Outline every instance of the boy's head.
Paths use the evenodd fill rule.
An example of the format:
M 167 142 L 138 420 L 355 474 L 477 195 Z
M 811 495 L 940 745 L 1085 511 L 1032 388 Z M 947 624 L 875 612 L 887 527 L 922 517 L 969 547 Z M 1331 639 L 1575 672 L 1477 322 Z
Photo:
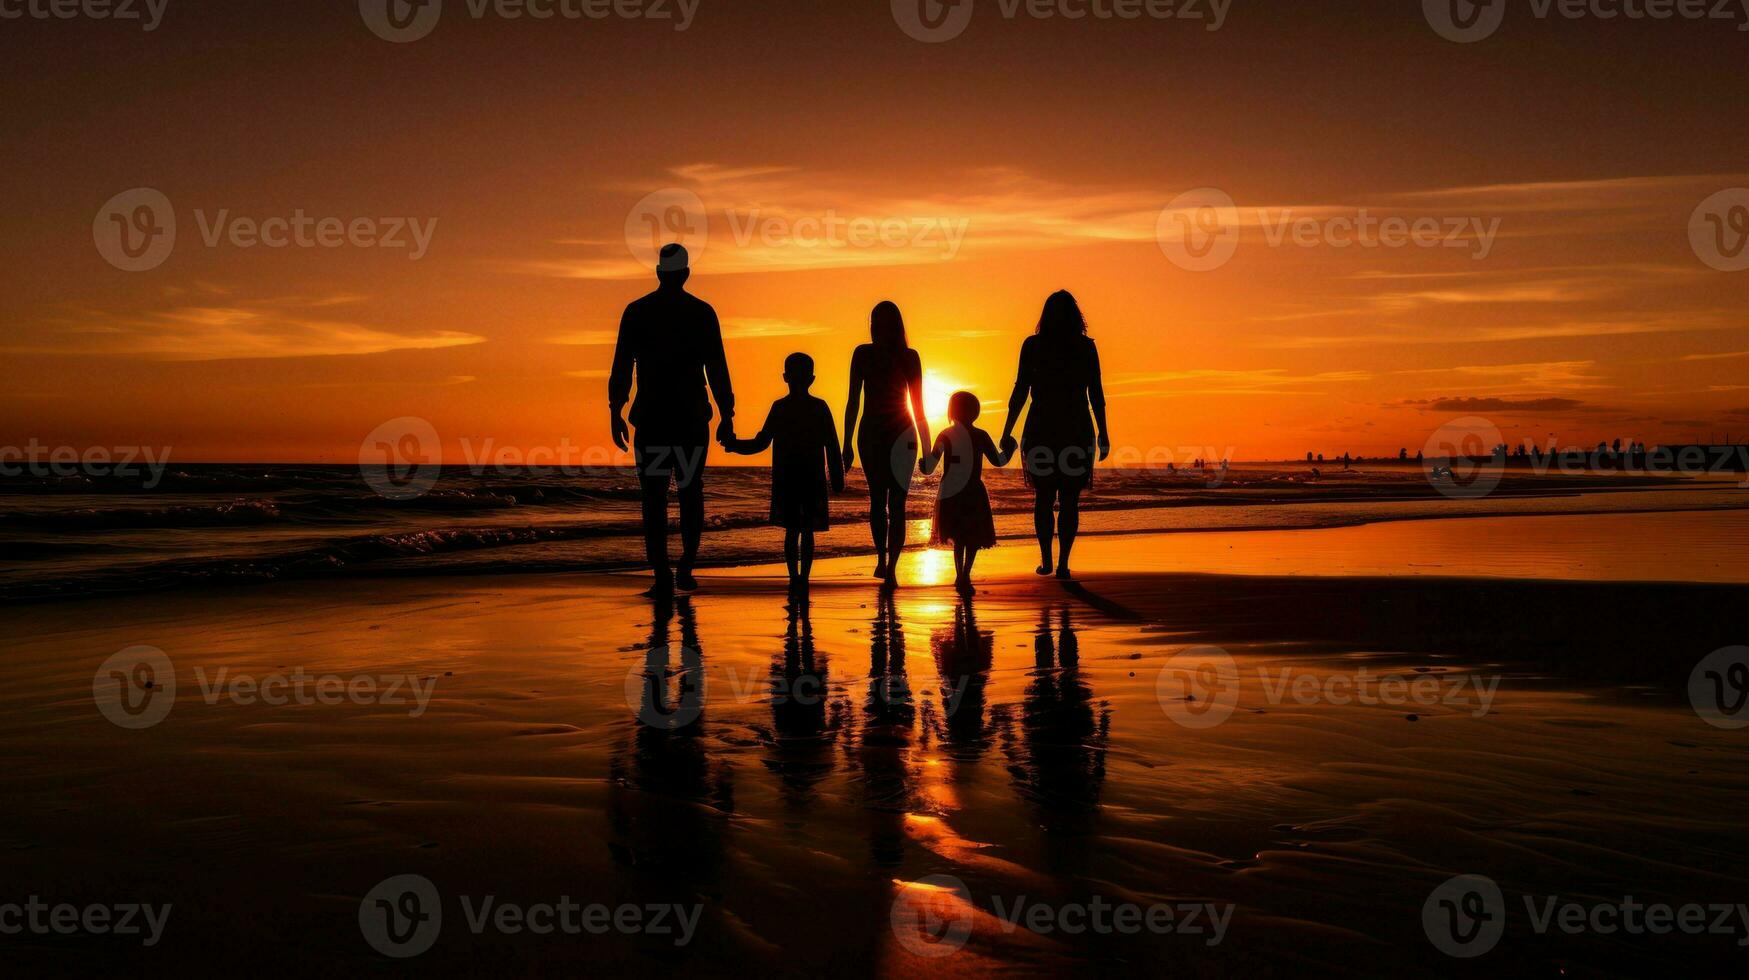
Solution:
M 948 413 L 950 420 L 969 425 L 975 422 L 981 414 L 981 402 L 974 394 L 968 391 L 958 391 L 951 396 L 948 408 Z
M 788 356 L 784 363 L 784 379 L 794 390 L 806 391 L 815 379 L 815 368 L 813 359 L 807 354 L 798 352 Z

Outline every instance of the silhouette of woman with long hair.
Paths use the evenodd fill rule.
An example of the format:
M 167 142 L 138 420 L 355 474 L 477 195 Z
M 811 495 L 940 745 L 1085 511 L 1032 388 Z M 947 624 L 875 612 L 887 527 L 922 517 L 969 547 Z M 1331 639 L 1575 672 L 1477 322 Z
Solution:
M 859 452 L 870 494 L 870 525 L 878 559 L 874 574 L 889 586 L 897 586 L 896 569 L 906 538 L 906 504 L 921 448 L 931 445 L 928 423 L 923 409 L 922 372 L 919 354 L 909 347 L 902 315 L 894 302 L 882 301 L 871 312 L 871 343 L 857 347 L 852 358 L 848 405 L 845 412 L 843 458 L 847 471 Z M 860 428 L 856 428 L 860 409 L 866 400 Z M 854 450 L 852 444 L 853 431 L 857 436 Z
M 1009 770 L 1021 795 L 1037 808 L 1039 821 L 1049 832 L 1046 839 L 1054 843 L 1086 836 L 1100 807 L 1100 794 L 1105 780 L 1112 716 L 1109 706 L 1095 698 L 1080 668 L 1078 636 L 1071 608 L 1043 609 L 1034 640 L 1035 663 L 1022 697 L 1019 738 L 1003 740 L 1010 757 Z M 1085 866 L 1085 855 L 1046 852 L 1046 863 L 1058 874 L 1074 866 Z
M 1070 556 L 1078 530 L 1080 495 L 1091 485 L 1095 460 L 1104 461 L 1111 452 L 1099 356 L 1078 303 L 1068 291 L 1057 291 L 1046 300 L 1035 334 L 1024 342 L 1002 437 L 1004 447 L 1011 444 L 1013 430 L 1023 408 L 1032 400 L 1021 439 L 1026 482 L 1035 490 L 1035 525 L 1041 556 L 1038 574 L 1071 579 Z M 1057 561 L 1053 564 L 1053 529 L 1058 545 Z

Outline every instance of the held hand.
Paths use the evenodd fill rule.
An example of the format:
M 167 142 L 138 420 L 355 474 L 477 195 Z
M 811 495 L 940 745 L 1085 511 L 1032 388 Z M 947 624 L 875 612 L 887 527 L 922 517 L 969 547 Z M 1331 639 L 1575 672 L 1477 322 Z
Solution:
M 612 439 L 617 448 L 623 452 L 629 448 L 630 434 L 628 426 L 624 418 L 617 413 L 613 414 L 611 426 Z
M 1000 445 L 1000 449 L 1006 453 L 1012 453 L 1018 449 L 1019 443 L 1010 433 L 1003 436 Z
M 726 447 L 736 439 L 732 416 L 723 416 L 716 430 L 716 441 Z
M 1098 457 L 1099 461 L 1103 462 L 1110 456 L 1111 450 L 1111 442 L 1108 434 L 1101 432 L 1098 439 Z

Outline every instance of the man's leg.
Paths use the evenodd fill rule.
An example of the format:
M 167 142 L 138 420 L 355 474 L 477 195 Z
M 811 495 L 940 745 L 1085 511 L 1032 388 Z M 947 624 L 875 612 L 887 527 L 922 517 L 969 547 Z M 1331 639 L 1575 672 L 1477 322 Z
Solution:
M 668 527 L 667 499 L 671 468 L 670 451 L 667 447 L 651 447 L 639 440 L 634 446 L 641 490 L 641 508 L 647 560 L 654 572 L 655 582 L 652 594 L 672 590 L 673 574 L 669 563 L 667 547 Z
M 708 452 L 708 430 L 699 434 L 696 442 L 675 448 L 675 474 L 679 489 L 680 516 L 683 551 L 677 570 L 677 583 L 685 589 L 697 588 L 693 573 L 704 526 L 704 494 L 705 484 L 703 472 Z

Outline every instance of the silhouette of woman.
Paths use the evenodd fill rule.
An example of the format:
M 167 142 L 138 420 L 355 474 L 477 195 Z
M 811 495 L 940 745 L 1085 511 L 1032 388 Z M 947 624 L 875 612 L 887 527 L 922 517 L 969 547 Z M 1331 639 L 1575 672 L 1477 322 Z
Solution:
M 1041 556 L 1038 574 L 1071 579 L 1070 558 L 1079 523 L 1080 494 L 1091 485 L 1095 458 L 1101 462 L 1110 455 L 1110 443 L 1098 352 L 1075 297 L 1061 290 L 1047 298 L 1035 334 L 1024 342 L 1001 441 L 1009 446 L 1017 420 L 1030 397 L 1032 405 L 1023 430 L 1022 445 L 1026 483 L 1035 490 L 1035 525 Z M 1053 566 L 1053 524 L 1060 556 Z
M 930 434 L 923 408 L 921 361 L 917 352 L 908 346 L 901 310 L 892 302 L 883 301 L 871 313 L 871 343 L 857 347 L 852 359 L 849 398 L 845 414 L 843 458 L 847 471 L 859 450 L 870 495 L 870 525 L 878 559 L 874 574 L 889 586 L 897 586 L 896 566 L 905 545 L 907 499 L 921 446 L 930 446 Z M 860 401 L 866 401 L 861 427 L 857 428 Z M 852 446 L 852 432 L 856 433 L 856 450 Z

